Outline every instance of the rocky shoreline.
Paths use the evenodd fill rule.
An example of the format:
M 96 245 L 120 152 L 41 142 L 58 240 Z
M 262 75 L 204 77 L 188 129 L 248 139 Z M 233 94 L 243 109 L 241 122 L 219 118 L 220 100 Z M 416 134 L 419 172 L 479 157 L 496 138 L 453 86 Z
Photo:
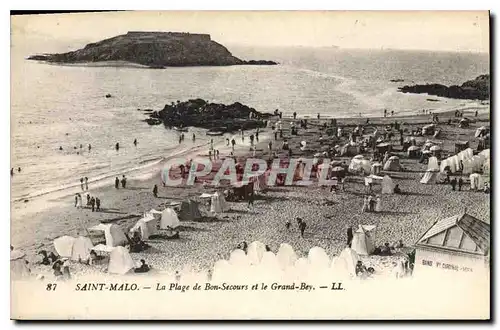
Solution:
M 144 120 L 150 125 L 158 125 L 162 123 L 167 127 L 186 127 L 190 126 L 214 130 L 221 132 L 231 132 L 239 130 L 247 130 L 265 126 L 265 121 L 273 115 L 266 113 L 262 113 L 238 102 L 228 105 L 214 103 L 210 103 L 202 99 L 192 99 L 187 101 L 168 104 L 160 111 L 142 110 L 150 117 Z
M 211 39 L 210 35 L 173 32 L 153 32 L 133 31 L 123 35 L 117 36 L 94 43 L 87 44 L 84 48 L 65 53 L 29 55 L 28 60 L 33 60 L 61 64 L 71 64 L 105 62 L 121 61 L 143 65 L 147 68 L 156 69 L 163 69 L 167 67 L 202 66 L 258 65 L 277 65 L 277 62 L 265 60 L 242 60 L 232 55 L 227 48 Z
M 456 99 L 488 100 L 490 97 L 490 78 L 489 74 L 479 76 L 473 80 L 467 81 L 460 86 L 456 85 L 449 86 L 438 84 L 412 85 L 408 85 L 398 88 L 399 91 L 405 93 L 414 93 L 419 94 L 426 93 L 431 95 Z

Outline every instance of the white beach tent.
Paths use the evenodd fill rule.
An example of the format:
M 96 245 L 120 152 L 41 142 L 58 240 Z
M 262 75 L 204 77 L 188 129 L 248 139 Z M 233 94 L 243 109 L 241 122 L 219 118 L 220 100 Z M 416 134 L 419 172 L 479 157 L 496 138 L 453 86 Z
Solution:
M 137 222 L 130 230 L 131 233 L 135 232 L 139 232 L 142 240 L 147 240 L 151 236 L 157 234 L 158 230 L 157 229 L 157 224 L 158 222 L 153 215 L 148 213 L 146 216 L 138 220 Z
M 359 255 L 370 255 L 375 250 L 372 234 L 376 227 L 377 226 L 371 225 L 359 225 L 359 228 L 353 233 L 353 237 L 351 245 L 351 249 L 355 251 Z
M 385 163 L 383 168 L 385 172 L 386 171 L 399 171 L 401 170 L 400 161 L 398 157 L 396 156 L 391 156 Z
M 356 264 L 359 259 L 359 255 L 353 249 L 349 248 L 345 248 L 338 257 L 333 259 L 332 262 L 331 268 L 335 276 L 339 276 L 340 278 L 351 277 L 356 277 Z
M 409 148 L 408 146 L 407 153 L 408 157 L 412 158 L 413 157 L 417 157 L 420 150 L 421 149 L 417 146 L 410 146 Z
M 438 161 L 437 157 L 433 156 L 431 157 L 430 157 L 428 161 L 428 165 L 427 170 L 434 171 L 439 171 L 440 169 L 438 162 Z
M 370 161 L 365 159 L 363 155 L 358 155 L 354 157 L 353 157 L 350 163 L 348 168 L 349 172 L 356 173 L 360 173 L 369 174 L 371 171 L 371 166 Z
M 124 233 L 118 225 L 114 224 L 100 224 L 93 227 L 89 228 L 89 231 L 101 232 L 104 234 L 107 246 L 112 247 L 122 245 L 127 243 L 127 239 Z
M 371 169 L 371 173 L 375 175 L 377 175 L 381 173 L 382 168 L 382 164 L 377 162 L 373 164 L 372 163 Z
M 162 211 L 162 214 L 160 222 L 160 228 L 162 229 L 175 228 L 179 226 L 180 225 L 180 221 L 177 215 L 177 214 L 173 208 L 166 208 L 166 209 Z
M 78 236 L 74 241 L 71 257 L 71 260 L 80 262 L 81 261 L 85 261 L 89 260 L 91 251 L 94 246 L 90 238 L 82 236 Z
M 470 184 L 471 190 L 480 190 L 484 189 L 484 181 L 481 175 L 477 173 L 472 173 L 469 178 L 470 180 Z
M 70 258 L 72 255 L 73 246 L 75 241 L 75 238 L 70 236 L 62 236 L 57 238 L 53 241 L 54 247 L 57 253 L 60 257 L 66 258 Z
M 31 274 L 30 270 L 27 266 L 25 259 L 25 254 L 18 250 L 11 250 L 10 253 L 10 269 L 11 279 L 18 279 L 27 277 Z
M 425 184 L 432 184 L 436 183 L 439 176 L 439 172 L 431 170 L 427 170 L 422 177 L 420 181 L 420 183 Z
M 111 252 L 109 259 L 108 269 L 108 273 L 113 274 L 117 274 L 122 275 L 127 273 L 135 267 L 135 263 L 130 255 L 129 251 L 125 247 L 117 246 Z
M 387 175 L 386 174 L 383 178 L 382 183 L 382 194 L 393 194 L 395 185 L 392 179 Z
M 219 193 L 220 192 L 216 192 L 212 195 L 211 200 L 211 206 L 210 211 L 213 213 L 221 213 L 226 211 L 229 209 L 226 201 L 223 194 Z

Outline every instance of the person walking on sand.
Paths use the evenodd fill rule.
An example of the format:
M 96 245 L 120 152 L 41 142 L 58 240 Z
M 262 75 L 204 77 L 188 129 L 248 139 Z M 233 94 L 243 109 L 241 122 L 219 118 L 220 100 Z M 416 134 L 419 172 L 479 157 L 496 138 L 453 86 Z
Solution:
M 297 114 L 295 111 L 293 114 L 293 119 L 295 120 L 297 116 Z
M 78 205 L 78 194 L 75 194 L 75 207 L 79 206 Z
M 196 138 L 195 134 L 193 132 L 192 137 L 192 142 L 195 142 Z
M 275 141 L 277 141 L 278 137 L 278 133 L 276 130 L 274 133 Z
M 84 191 L 84 179 L 82 178 L 80 178 L 81 188 L 82 191 Z
M 214 148 L 214 141 L 212 138 L 210 141 L 210 150 L 213 150 Z
M 88 146 L 88 150 L 90 153 L 92 146 L 91 148 L 91 144 L 89 144 Z
M 350 249 L 351 245 L 353 238 L 353 229 L 352 227 L 348 227 L 347 232 L 347 245 Z
M 118 177 L 116 177 L 115 180 L 115 188 L 118 189 L 119 189 L 119 185 L 120 181 Z
M 124 174 L 121 181 L 121 183 L 123 188 L 126 188 L 126 178 Z
M 289 220 L 287 219 L 285 223 L 285 227 L 287 230 L 288 232 L 290 230 L 291 224 Z
M 136 145 L 137 147 L 137 139 L 134 139 L 133 143 L 135 147 Z
M 305 222 L 303 221 L 301 221 L 299 225 L 299 228 L 301 233 L 301 237 L 304 238 L 304 233 L 307 226 Z
M 85 187 L 87 191 L 88 189 L 88 177 L 85 177 Z
M 155 183 L 153 190 L 153 194 L 155 198 L 158 198 L 158 188 L 156 184 Z
M 456 178 L 452 178 L 450 181 L 450 185 L 451 185 L 453 191 L 455 191 L 455 189 L 457 182 Z
M 95 199 L 93 196 L 90 201 L 91 205 L 91 209 L 93 213 L 95 210 Z
M 119 149 L 119 144 L 118 141 L 115 145 L 115 148 L 117 152 Z
M 253 209 L 254 201 L 254 194 L 253 192 L 249 194 L 248 197 L 248 208 L 252 207 Z
M 233 153 L 234 151 L 236 142 L 234 138 L 231 140 L 232 148 Z
M 86 194 L 87 201 L 86 206 L 90 206 L 91 204 L 91 196 L 88 194 Z
M 461 191 L 463 184 L 464 183 L 462 177 L 459 177 L 458 182 L 458 191 Z
M 249 136 L 250 140 L 250 143 L 252 147 L 254 143 L 254 135 L 253 134 Z
M 14 168 L 11 168 L 10 173 L 11 176 L 15 175 L 14 174 Z
M 215 153 L 218 160 L 220 158 L 220 154 L 218 149 L 216 151 L 215 149 Z
M 259 131 L 258 128 L 255 134 L 256 143 L 257 142 L 259 142 Z
M 182 136 L 179 136 L 179 144 L 183 143 L 182 142 Z
M 230 141 L 229 138 L 226 138 L 226 146 L 229 146 L 230 145 Z
M 479 116 L 478 115 L 478 110 L 476 110 L 475 113 L 475 117 Z
M 95 201 L 96 207 L 96 212 L 99 212 L 101 210 L 100 207 L 101 203 L 100 199 L 96 197 Z
M 320 113 L 317 114 L 317 119 L 320 120 Z
M 268 146 L 268 148 L 271 155 L 272 152 L 272 141 L 269 141 Z
M 209 157 L 209 160 L 212 161 L 212 151 L 213 150 L 209 149 L 208 153 Z

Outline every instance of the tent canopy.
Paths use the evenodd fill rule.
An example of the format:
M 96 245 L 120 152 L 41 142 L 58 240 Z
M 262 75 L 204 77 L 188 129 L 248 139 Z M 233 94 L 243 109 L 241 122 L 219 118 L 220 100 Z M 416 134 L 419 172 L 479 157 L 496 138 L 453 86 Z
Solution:
M 353 239 L 351 244 L 351 248 L 359 255 L 370 255 L 374 250 L 374 244 L 370 232 L 374 230 L 377 227 L 373 225 L 360 225 L 357 230 L 353 234 Z
M 135 267 L 135 264 L 129 252 L 126 248 L 121 246 L 117 246 L 112 250 L 110 255 L 108 269 L 108 273 L 113 274 L 117 274 L 121 275 L 125 274 Z
M 107 246 L 113 247 L 125 244 L 127 243 L 127 239 L 124 233 L 118 225 L 114 224 L 105 224 L 101 223 L 101 224 L 89 228 L 89 231 L 93 231 L 105 233 L 104 234 Z
M 80 236 L 76 238 L 74 242 L 71 256 L 71 260 L 76 261 L 81 261 L 88 260 L 90 257 L 90 253 L 93 247 L 93 244 L 89 237 Z
M 393 194 L 394 192 L 394 188 L 395 186 L 392 179 L 387 175 L 386 174 L 383 178 L 382 183 L 382 194 Z
M 203 217 L 202 216 L 199 209 L 199 204 L 196 202 L 190 199 L 181 202 L 179 215 L 178 215 L 180 220 L 183 221 L 193 221 L 198 220 Z
M 162 229 L 175 228 L 179 226 L 180 224 L 179 218 L 178 218 L 177 214 L 173 208 L 166 208 L 162 213 L 162 214 L 160 222 L 160 228 Z
M 54 247 L 57 253 L 60 257 L 69 258 L 72 256 L 72 252 L 74 243 L 75 242 L 75 238 L 70 236 L 62 236 L 58 238 L 57 238 L 53 241 Z

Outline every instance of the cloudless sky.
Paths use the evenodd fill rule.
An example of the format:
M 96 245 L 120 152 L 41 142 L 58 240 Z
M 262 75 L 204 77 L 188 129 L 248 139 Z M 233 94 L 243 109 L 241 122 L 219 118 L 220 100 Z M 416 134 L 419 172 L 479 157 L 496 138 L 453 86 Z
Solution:
M 210 34 L 214 40 L 222 44 L 238 44 L 252 46 L 305 46 L 322 47 L 335 45 L 343 48 L 404 49 L 419 49 L 441 51 L 458 51 L 489 52 L 489 15 L 487 11 L 366 11 L 281 11 L 277 12 L 261 11 L 194 11 L 190 12 L 182 11 L 157 12 L 140 11 L 136 12 L 92 13 L 16 16 L 11 18 L 11 24 L 13 40 L 17 37 L 55 39 L 76 42 L 91 42 L 132 31 L 173 31 Z

